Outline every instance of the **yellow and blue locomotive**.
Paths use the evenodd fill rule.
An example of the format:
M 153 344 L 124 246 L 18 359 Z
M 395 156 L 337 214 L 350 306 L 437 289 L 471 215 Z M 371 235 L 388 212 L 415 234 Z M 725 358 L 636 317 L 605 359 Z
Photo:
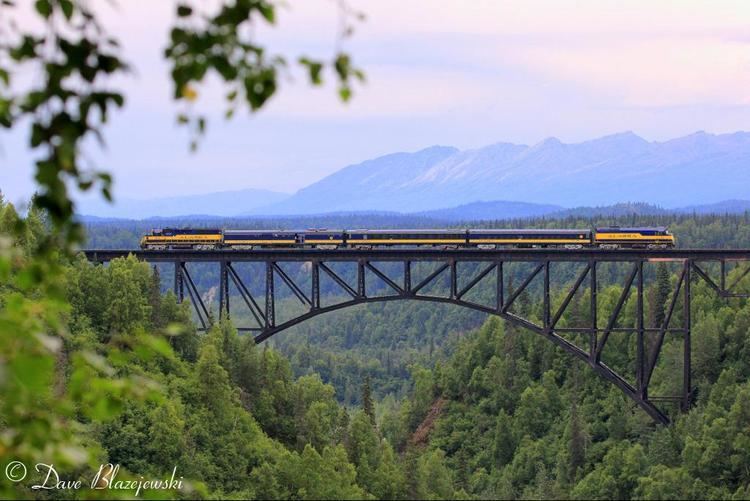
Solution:
M 155 250 L 192 249 L 201 250 L 211 250 L 221 248 L 224 240 L 223 231 L 220 229 L 180 229 L 167 228 L 163 229 L 154 229 L 150 234 L 144 235 L 141 239 L 140 245 L 142 249 Z

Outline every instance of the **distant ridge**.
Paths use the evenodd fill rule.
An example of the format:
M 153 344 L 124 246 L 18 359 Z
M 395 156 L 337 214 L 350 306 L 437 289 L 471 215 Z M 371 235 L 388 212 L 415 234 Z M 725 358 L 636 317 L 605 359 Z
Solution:
M 649 215 L 664 215 L 678 213 L 680 209 L 669 210 L 655 205 L 644 203 L 619 203 L 608 206 L 586 207 L 580 207 L 563 210 L 549 215 L 552 218 L 579 217 L 587 218 L 594 217 L 616 217 L 632 215 L 640 216 Z
M 680 212 L 702 214 L 738 214 L 750 211 L 750 200 L 727 200 L 713 204 L 689 206 L 677 209 Z
M 77 213 L 101 217 L 140 219 L 151 217 L 179 217 L 188 214 L 202 214 L 206 217 L 272 217 L 335 214 L 417 214 L 454 220 L 511 218 L 550 215 L 556 211 L 575 211 L 567 214 L 589 214 L 610 206 L 610 214 L 657 213 L 661 210 L 703 213 L 735 213 L 750 210 L 750 132 L 717 135 L 701 132 L 663 142 L 650 142 L 629 131 L 569 145 L 551 137 L 531 146 L 500 142 L 481 148 L 463 151 L 447 146 L 434 146 L 411 153 L 394 153 L 346 167 L 290 195 L 264 190 L 242 190 L 149 200 L 119 200 L 114 207 L 99 201 L 83 200 L 79 204 Z M 652 207 L 615 203 L 628 200 L 647 201 Z
M 469 204 L 482 200 L 518 200 L 528 203 L 569 207 L 607 206 L 619 201 L 642 200 L 664 207 L 698 206 L 731 199 L 750 200 L 750 132 L 717 135 L 701 132 L 663 142 L 650 142 L 629 131 L 579 143 L 569 144 L 551 137 L 531 146 L 502 143 L 465 151 L 443 146 L 435 146 L 411 153 L 395 153 L 346 167 L 303 189 L 286 199 L 249 211 L 258 214 L 295 214 L 374 210 L 406 212 L 423 212 Z
M 548 205 L 506 201 L 481 201 L 455 207 L 415 213 L 414 214 L 433 218 L 453 221 L 470 220 L 493 220 L 523 218 L 536 217 L 563 211 L 563 207 L 555 205 Z
M 584 218 L 634 216 L 709 214 L 743 214 L 750 211 L 750 200 L 729 200 L 712 204 L 672 208 L 665 208 L 645 203 L 620 203 L 607 206 L 564 208 L 558 206 L 505 201 L 479 202 L 439 210 L 409 213 L 386 211 L 346 211 L 316 214 L 280 215 L 251 215 L 229 216 L 193 215 L 163 216 L 144 218 L 139 221 L 153 223 L 154 227 L 173 225 L 185 226 L 194 223 L 205 227 L 208 223 L 223 227 L 236 227 L 244 221 L 252 223 L 252 227 L 262 223 L 276 222 L 278 226 L 288 227 L 295 224 L 299 227 L 331 227 L 352 224 L 359 226 L 374 224 L 378 227 L 388 227 L 390 221 L 400 228 L 404 224 L 423 227 L 427 224 L 442 226 L 464 222 L 483 221 L 520 220 L 542 217 L 553 219 L 572 217 Z M 134 220 L 138 218 L 115 218 L 82 215 L 77 218 L 84 223 L 101 223 Z

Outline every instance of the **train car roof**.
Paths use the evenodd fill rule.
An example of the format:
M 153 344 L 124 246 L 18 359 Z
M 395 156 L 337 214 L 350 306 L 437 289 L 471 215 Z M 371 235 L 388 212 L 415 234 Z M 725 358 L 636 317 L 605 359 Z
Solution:
M 298 229 L 287 229 L 283 230 L 279 229 L 228 229 L 224 231 L 227 233 L 265 233 L 272 232 L 277 233 L 281 232 L 298 233 L 330 233 L 343 232 L 343 230 L 333 229 L 308 229 L 304 230 Z
M 350 233 L 379 234 L 396 234 L 400 233 L 405 234 L 431 234 L 440 233 L 444 234 L 465 233 L 466 229 L 372 229 L 374 230 L 366 229 L 353 229 L 351 230 L 346 230 Z
M 591 233 L 591 230 L 587 229 L 513 229 L 470 229 L 469 234 L 489 234 L 493 233 L 504 234 L 517 234 L 522 233 L 545 234 L 576 234 Z
M 597 227 L 595 231 L 603 231 L 626 232 L 653 231 L 658 231 L 662 232 L 667 231 L 667 226 L 643 227 L 627 227 L 609 226 L 604 227 Z
M 259 229 L 257 230 L 225 230 L 224 233 L 227 234 L 244 234 L 253 233 L 257 234 L 280 233 L 300 233 L 300 230 L 277 230 Z
M 189 232 L 202 232 L 221 233 L 222 230 L 217 228 L 180 228 L 166 227 L 164 228 L 155 228 L 150 231 L 155 232 L 176 231 Z

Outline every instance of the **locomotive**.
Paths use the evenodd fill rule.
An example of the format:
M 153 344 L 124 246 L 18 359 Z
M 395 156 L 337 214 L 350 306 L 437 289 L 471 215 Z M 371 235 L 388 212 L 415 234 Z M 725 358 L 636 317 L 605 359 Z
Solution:
M 675 247 L 675 238 L 666 227 L 623 227 L 613 226 L 590 229 L 376 229 L 333 230 L 325 229 L 291 230 L 236 230 L 181 228 L 155 229 L 141 238 L 140 245 L 143 250 L 175 250 L 179 249 L 210 250 L 224 249 L 235 250 L 294 248 L 340 249 L 349 248 L 368 249 L 399 246 L 403 247 L 470 248 L 488 249 L 507 248 L 557 248 L 570 249 L 593 248 L 608 249 L 631 248 L 664 249 Z

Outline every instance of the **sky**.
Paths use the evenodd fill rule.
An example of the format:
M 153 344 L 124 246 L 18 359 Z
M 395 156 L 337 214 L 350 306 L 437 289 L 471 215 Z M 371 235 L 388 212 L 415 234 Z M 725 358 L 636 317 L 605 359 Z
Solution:
M 716 133 L 750 130 L 750 3 L 746 0 L 635 0 L 623 1 L 497 0 L 350 0 L 348 5 L 366 15 L 349 40 L 338 40 L 339 12 L 336 0 L 291 0 L 279 11 L 277 27 L 257 30 L 257 39 L 271 50 L 292 56 L 303 54 L 329 58 L 341 44 L 368 76 L 365 85 L 357 85 L 351 103 L 339 103 L 333 85 L 312 89 L 294 72 L 281 82 L 281 90 L 262 112 L 252 115 L 241 113 L 225 123 L 216 85 L 199 88 L 199 110 L 210 110 L 209 130 L 196 153 L 190 153 L 188 133 L 176 125 L 177 106 L 171 99 L 168 69 L 161 56 L 173 18 L 173 1 L 121 0 L 96 4 L 105 26 L 121 40 L 124 58 L 134 67 L 132 74 L 113 83 L 128 97 L 126 107 L 113 115 L 105 130 L 106 148 L 87 145 L 86 157 L 115 175 L 115 198 L 144 199 L 250 188 L 260 188 L 291 193 L 347 165 L 396 151 L 414 151 L 436 144 L 468 149 L 502 141 L 532 144 L 551 136 L 573 143 L 629 129 L 651 141 L 665 140 L 701 130 Z M 33 154 L 27 148 L 28 130 L 0 131 L 0 190 L 14 202 L 33 193 Z

